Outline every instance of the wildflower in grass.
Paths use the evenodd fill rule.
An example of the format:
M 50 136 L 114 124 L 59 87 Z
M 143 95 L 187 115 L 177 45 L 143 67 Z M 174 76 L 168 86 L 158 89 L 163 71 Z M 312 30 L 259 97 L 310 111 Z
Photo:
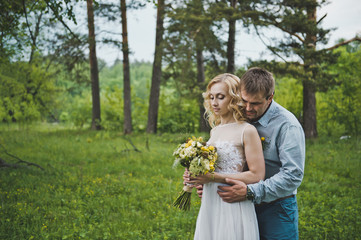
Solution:
M 218 157 L 215 146 L 207 146 L 202 137 L 197 138 L 193 136 L 190 140 L 189 138 L 186 143 L 180 144 L 174 152 L 172 156 L 175 156 L 174 166 L 181 165 L 187 168 L 192 176 L 196 176 L 208 173 L 208 172 L 212 173 L 215 169 L 215 164 Z M 178 198 L 174 201 L 173 205 L 178 208 L 182 210 L 189 210 L 190 206 L 191 195 L 193 186 L 189 185 L 185 185 Z

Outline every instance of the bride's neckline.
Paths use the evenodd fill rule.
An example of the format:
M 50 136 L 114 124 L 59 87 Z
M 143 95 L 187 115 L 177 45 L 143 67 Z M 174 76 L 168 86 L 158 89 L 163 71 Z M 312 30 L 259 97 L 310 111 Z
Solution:
M 233 122 L 222 124 L 216 125 L 219 127 L 227 126 L 232 124 L 236 124 L 239 122 L 235 121 L 237 122 Z

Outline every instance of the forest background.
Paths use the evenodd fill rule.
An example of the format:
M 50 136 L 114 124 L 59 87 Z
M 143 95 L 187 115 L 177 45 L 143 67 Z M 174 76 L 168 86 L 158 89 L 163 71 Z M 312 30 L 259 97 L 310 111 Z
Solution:
M 359 35 L 346 39 L 340 38 L 335 44 L 327 45 L 332 29 L 324 29 L 321 22 L 328 16 L 316 14 L 328 1 L 305 0 L 281 1 L 238 1 L 234 0 L 204 1 L 198 0 L 180 1 L 93 1 L 68 0 L 62 1 L 45 0 L 33 1 L 0 1 L 0 124 L 1 236 L 5 239 L 87 238 L 102 239 L 111 238 L 124 239 L 186 239 L 192 237 L 192 230 L 187 231 L 184 238 L 180 237 L 183 228 L 192 229 L 198 206 L 187 217 L 159 203 L 164 199 L 171 200 L 182 183 L 173 184 L 182 171 L 170 170 L 172 151 L 184 138 L 193 134 L 207 136 L 209 127 L 204 120 L 201 94 L 209 80 L 219 73 L 228 72 L 241 76 L 250 66 L 262 66 L 273 72 L 276 80 L 275 100 L 288 109 L 299 119 L 306 133 L 308 150 L 305 179 L 299 195 L 301 239 L 338 239 L 346 234 L 351 239 L 359 238 L 360 187 L 360 167 L 361 69 L 361 48 Z M 127 12 L 142 9 L 147 5 L 157 8 L 156 31 L 153 61 L 130 61 L 132 41 L 128 41 Z M 237 65 L 236 33 L 240 28 L 255 32 L 255 36 L 263 41 L 271 58 L 250 61 L 243 65 Z M 109 65 L 97 56 L 97 46 L 111 46 L 121 49 L 122 58 Z M 155 218 L 159 222 L 139 225 L 143 215 L 151 222 Z M 118 24 L 119 29 L 104 29 L 107 23 Z M 138 189 L 147 196 L 145 201 L 137 202 L 143 195 L 131 190 Z M 19 168 L 24 163 L 36 169 Z M 114 220 L 121 215 L 128 220 Z M 119 207 L 114 199 L 124 202 Z M 44 196 L 43 201 L 37 197 L 39 193 Z M 149 178 L 156 186 L 149 186 Z M 104 216 L 97 208 L 109 214 Z M 345 224 L 335 228 L 341 222 Z
M 193 132 L 210 130 L 203 120 L 202 94 L 208 81 L 219 73 L 228 72 L 241 76 L 246 69 L 252 66 L 264 66 L 275 74 L 277 92 L 274 99 L 294 113 L 303 125 L 307 138 L 317 137 L 318 133 L 339 136 L 360 133 L 360 87 L 359 72 L 360 38 L 356 35 L 350 39 L 341 39 L 333 46 L 325 47 L 332 31 L 322 28 L 322 21 L 327 15 L 317 16 L 317 9 L 321 8 L 327 1 L 277 1 L 272 4 L 262 1 L 175 1 L 169 2 L 127 1 L 115 2 L 109 1 L 87 2 L 87 13 L 85 13 L 85 1 L 40 1 L 36 2 L 14 1 L 2 3 L 1 68 L 0 117 L 3 123 L 27 123 L 35 121 L 65 123 L 75 127 L 118 130 L 125 133 L 138 132 Z M 127 24 L 127 10 L 136 11 L 149 4 L 158 7 L 154 63 L 134 60 L 130 63 L 129 56 L 132 50 L 129 46 Z M 268 49 L 276 58 L 269 60 L 250 61 L 244 66 L 237 66 L 235 53 L 236 33 L 238 28 L 255 30 Z M 123 54 L 123 60 L 116 60 L 112 66 L 97 58 L 96 45 L 119 47 Z M 119 30 L 102 29 L 108 23 L 119 23 Z M 273 29 L 279 31 L 279 36 L 268 36 Z M 101 25 L 94 26 L 94 16 L 100 19 Z

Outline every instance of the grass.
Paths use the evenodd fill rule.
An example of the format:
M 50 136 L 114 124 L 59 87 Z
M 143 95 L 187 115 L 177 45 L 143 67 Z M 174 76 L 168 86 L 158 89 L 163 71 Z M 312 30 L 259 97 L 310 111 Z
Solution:
M 8 151 L 24 160 L 42 165 L 45 171 L 32 167 L 14 169 L 4 168 L 0 169 L 0 239 L 192 239 L 200 201 L 194 193 L 190 212 L 182 212 L 172 207 L 172 203 L 182 187 L 182 169 L 172 169 L 172 153 L 179 142 L 189 135 L 181 134 L 172 134 L 155 135 L 137 134 L 126 138 L 117 132 L 59 129 L 55 130 L 47 129 L 45 131 L 32 128 L 20 130 L 5 127 L 0 133 L 0 142 Z M 342 141 L 334 139 L 308 141 L 305 175 L 304 181 L 299 189 L 298 198 L 300 218 L 300 239 L 361 239 L 361 182 L 360 178 L 361 152 L 361 143 L 355 139 Z M 1 151 L 0 156 L 10 162 L 15 162 Z M 127 138 L 131 140 L 140 151 L 136 153 Z

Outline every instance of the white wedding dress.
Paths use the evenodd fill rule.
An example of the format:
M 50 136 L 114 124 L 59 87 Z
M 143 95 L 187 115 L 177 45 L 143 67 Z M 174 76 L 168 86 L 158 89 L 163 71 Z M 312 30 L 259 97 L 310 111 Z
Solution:
M 249 200 L 233 203 L 227 203 L 222 200 L 217 193 L 218 186 L 223 184 L 211 182 L 203 185 L 203 190 L 202 201 L 197 220 L 194 239 L 199 240 L 248 240 L 259 239 L 258 227 L 254 204 Z M 208 145 L 216 146 L 218 154 L 217 166 L 215 171 L 221 173 L 233 174 L 242 171 L 245 161 L 243 143 L 243 135 L 244 129 L 250 124 L 246 123 L 229 123 L 231 124 L 220 125 L 212 129 Z

